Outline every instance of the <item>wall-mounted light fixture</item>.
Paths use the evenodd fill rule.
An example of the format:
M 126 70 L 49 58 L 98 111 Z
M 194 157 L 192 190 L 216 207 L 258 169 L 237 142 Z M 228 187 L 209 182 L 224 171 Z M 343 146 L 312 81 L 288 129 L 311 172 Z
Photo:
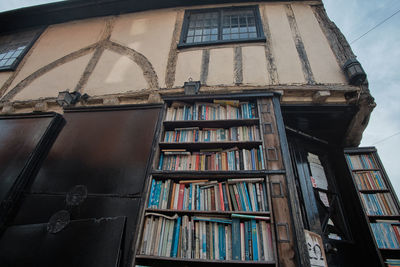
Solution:
M 188 82 L 184 82 L 184 87 L 185 95 L 194 95 L 199 93 L 199 90 L 201 85 L 200 81 L 192 81 L 192 80 L 190 77 Z
M 78 92 L 71 92 L 71 93 L 67 90 L 65 91 L 59 92 L 59 94 L 56 100 L 56 101 L 59 105 L 63 107 L 67 107 L 71 105 L 73 105 L 77 102 L 78 102 L 81 96 L 82 95 Z
M 343 69 L 348 80 L 351 85 L 361 85 L 366 79 L 366 74 L 363 69 L 359 61 L 354 58 L 355 59 L 351 59 L 347 60 L 343 67 Z

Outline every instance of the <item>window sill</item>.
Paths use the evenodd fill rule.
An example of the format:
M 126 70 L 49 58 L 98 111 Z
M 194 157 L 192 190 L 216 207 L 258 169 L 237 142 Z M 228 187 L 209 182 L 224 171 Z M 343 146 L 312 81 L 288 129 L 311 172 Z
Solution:
M 240 40 L 223 40 L 206 42 L 198 43 L 189 43 L 191 44 L 180 43 L 177 45 L 178 49 L 190 48 L 195 47 L 200 47 L 217 45 L 224 44 L 233 44 L 246 43 L 261 42 L 265 42 L 267 38 L 263 37 L 259 37 L 257 38 L 248 39 Z

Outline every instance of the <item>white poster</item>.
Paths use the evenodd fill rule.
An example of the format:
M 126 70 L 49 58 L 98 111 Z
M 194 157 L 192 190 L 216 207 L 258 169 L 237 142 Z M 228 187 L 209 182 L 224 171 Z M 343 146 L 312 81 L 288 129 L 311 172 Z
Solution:
M 312 267 L 327 267 L 326 257 L 325 255 L 323 243 L 322 238 L 318 234 L 305 230 L 305 237 L 307 246 L 309 253 L 310 262 Z

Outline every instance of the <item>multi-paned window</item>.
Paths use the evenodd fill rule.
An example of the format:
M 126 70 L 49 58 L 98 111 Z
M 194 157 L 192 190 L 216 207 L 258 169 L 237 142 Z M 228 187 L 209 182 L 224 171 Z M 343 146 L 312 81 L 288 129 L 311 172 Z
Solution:
M 0 35 L 0 70 L 14 70 L 20 61 L 38 37 L 42 31 L 42 29 L 36 29 L 15 33 Z
M 260 41 L 265 40 L 259 13 L 258 8 L 254 6 L 248 7 L 236 7 L 199 10 L 186 10 L 180 42 L 180 46 L 204 45 L 209 44 L 234 42 L 249 41 Z

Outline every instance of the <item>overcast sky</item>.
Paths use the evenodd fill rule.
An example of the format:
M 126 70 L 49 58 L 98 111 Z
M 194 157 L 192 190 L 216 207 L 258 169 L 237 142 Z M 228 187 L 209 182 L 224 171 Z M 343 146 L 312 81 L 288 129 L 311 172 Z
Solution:
M 376 146 L 379 154 L 398 196 L 400 196 L 400 105 L 400 35 L 400 12 L 350 46 L 368 75 L 369 87 L 377 105 L 373 112 L 368 126 L 363 135 L 361 146 Z M 324 0 L 324 4 L 330 19 L 334 21 L 344 34 L 349 42 L 351 42 L 400 9 L 400 1 L 396 0 Z
M 398 195 L 400 195 L 400 158 L 398 154 L 400 150 L 400 106 L 399 101 L 400 91 L 400 12 L 387 21 L 351 45 L 354 52 L 357 56 L 368 76 L 371 93 L 375 98 L 377 106 L 373 112 L 368 127 L 364 133 L 361 146 L 376 146 L 387 172 Z M 349 42 L 351 42 L 400 9 L 400 0 L 323 0 L 329 17 L 334 21 L 344 34 Z M 57 1 L 41 0 L 0 0 L 0 12 L 25 6 L 42 4 Z

